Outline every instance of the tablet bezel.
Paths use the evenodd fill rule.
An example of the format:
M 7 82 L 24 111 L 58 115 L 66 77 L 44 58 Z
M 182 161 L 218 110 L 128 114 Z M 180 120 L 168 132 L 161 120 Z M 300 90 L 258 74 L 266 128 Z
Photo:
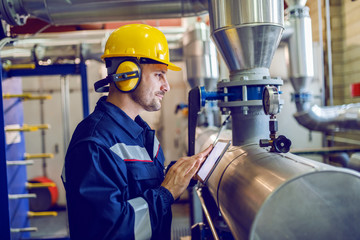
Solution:
M 198 174 L 197 172 L 197 174 L 198 178 L 201 183 L 206 184 L 206 183 L 214 170 L 231 144 L 231 140 L 225 140 L 219 139 L 214 145 L 214 149 L 218 142 L 222 142 L 227 143 L 211 168 L 204 180 L 202 180 Z M 200 167 L 198 171 L 198 173 L 207 160 L 211 153 L 210 151 L 206 159 Z

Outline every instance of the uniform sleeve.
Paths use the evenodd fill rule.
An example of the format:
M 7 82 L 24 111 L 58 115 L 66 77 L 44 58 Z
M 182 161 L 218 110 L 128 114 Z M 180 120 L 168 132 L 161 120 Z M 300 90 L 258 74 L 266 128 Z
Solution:
M 80 143 L 73 147 L 68 151 L 65 161 L 65 174 L 64 185 L 66 189 L 69 222 L 70 236 L 72 240 L 83 239 L 154 239 L 165 223 L 171 220 L 171 205 L 173 202 L 172 194 L 166 189 L 162 187 L 146 190 L 143 195 L 129 200 L 129 192 L 127 182 L 127 173 L 125 163 L 108 149 L 94 142 L 89 141 Z M 170 213 L 170 219 L 167 219 Z

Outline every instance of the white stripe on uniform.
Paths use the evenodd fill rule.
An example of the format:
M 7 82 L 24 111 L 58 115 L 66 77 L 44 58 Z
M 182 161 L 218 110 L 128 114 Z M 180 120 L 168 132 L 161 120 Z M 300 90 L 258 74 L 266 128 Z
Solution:
M 135 240 L 151 239 L 152 233 L 150 218 L 149 210 L 147 202 L 141 197 L 138 197 L 127 201 L 133 207 L 135 214 L 134 232 Z

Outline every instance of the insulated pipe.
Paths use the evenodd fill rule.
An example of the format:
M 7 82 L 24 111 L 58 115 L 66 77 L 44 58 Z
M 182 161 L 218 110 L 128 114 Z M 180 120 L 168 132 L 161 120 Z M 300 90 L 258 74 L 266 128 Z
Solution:
M 352 104 L 336 106 L 322 107 L 314 105 L 306 111 L 301 111 L 294 114 L 294 116 L 298 123 L 310 130 L 326 132 L 332 132 L 348 130 L 360 130 L 360 103 L 356 103 Z
M 306 0 L 298 1 L 287 0 L 289 7 L 286 11 L 288 15 L 288 22 L 289 28 L 293 30 L 292 34 L 288 39 L 290 63 L 290 79 L 295 92 L 295 99 L 297 111 L 294 116 L 298 123 L 310 130 L 326 132 L 331 132 L 349 130 L 360 130 L 360 117 L 360 104 L 353 104 L 328 107 L 320 107 L 316 105 L 311 106 L 310 102 L 309 85 L 314 77 L 313 58 L 313 49 L 311 23 L 308 7 L 305 7 Z
M 32 17 L 38 18 L 53 25 L 64 25 L 88 23 L 147 19 L 174 18 L 186 17 L 199 15 L 207 12 L 207 0 L 171 0 L 173 1 L 162 0 L 158 1 L 154 0 L 142 1 L 144 0 L 115 0 L 111 1 L 95 0 L 60 0 L 56 1 L 50 0 L 1 0 L 0 10 L 1 18 L 11 25 L 22 25 L 26 23 L 26 19 L 28 15 Z
M 246 239 L 306 239 L 310 238 L 315 239 L 359 239 L 360 233 L 358 226 L 360 219 L 360 209 L 358 205 L 360 198 L 360 176 L 358 172 L 342 168 L 338 168 L 288 153 L 274 153 L 259 147 L 256 143 L 237 147 L 230 147 L 218 164 L 208 180 L 207 185 L 235 239 L 239 240 Z M 202 150 L 211 143 L 211 138 L 215 137 L 215 134 L 202 143 Z
M 309 14 L 309 7 L 299 7 L 290 6 L 287 10 L 288 21 L 289 25 L 293 30 L 293 34 L 291 36 L 288 41 L 289 52 L 290 62 L 289 60 L 290 68 L 290 79 L 296 93 L 301 93 L 307 91 L 310 83 L 314 77 L 313 58 L 313 53 L 311 21 Z

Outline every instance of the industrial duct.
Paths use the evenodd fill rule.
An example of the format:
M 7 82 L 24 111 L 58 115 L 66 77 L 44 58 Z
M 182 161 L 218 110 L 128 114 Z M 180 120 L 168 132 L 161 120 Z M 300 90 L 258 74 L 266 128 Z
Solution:
M 130 20 L 170 18 L 176 18 L 194 16 L 208 12 L 207 0 L 174 0 L 170 1 L 164 0 L 159 1 L 151 0 L 146 1 L 140 0 L 115 0 L 111 1 L 93 0 L 70 0 L 72 1 L 64 0 L 53 1 L 51 0 L 1 0 L 0 12 L 1 18 L 11 25 L 24 25 L 28 16 L 40 19 L 53 25 L 64 25 L 88 23 Z
M 289 50 L 290 79 L 295 92 L 294 96 L 297 110 L 294 116 L 299 124 L 310 130 L 326 132 L 331 132 L 349 130 L 360 130 L 360 104 L 353 104 L 337 106 L 321 107 L 310 104 L 311 95 L 309 92 L 309 86 L 314 77 L 313 54 L 311 20 L 309 14 L 309 8 L 305 6 L 307 0 L 285 0 L 288 4 L 287 13 L 287 27 L 292 30 L 290 37 L 287 38 Z

